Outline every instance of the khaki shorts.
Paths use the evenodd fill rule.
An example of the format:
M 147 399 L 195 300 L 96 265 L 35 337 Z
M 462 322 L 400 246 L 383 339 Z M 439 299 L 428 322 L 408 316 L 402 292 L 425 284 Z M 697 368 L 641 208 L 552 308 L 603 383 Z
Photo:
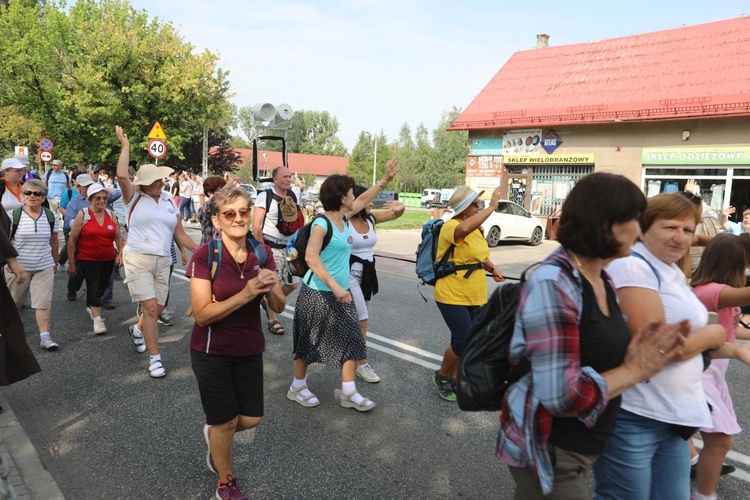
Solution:
M 6 282 L 12 297 L 17 307 L 21 307 L 25 303 L 29 290 L 31 294 L 31 307 L 34 309 L 51 309 L 54 285 L 54 266 L 40 271 L 26 272 L 26 279 L 20 285 L 16 283 L 17 276 L 7 270 L 5 276 Z
M 282 285 L 292 285 L 299 282 L 299 278 L 291 273 L 291 270 L 288 262 L 286 259 L 286 249 L 281 249 L 271 248 L 273 256 L 279 278 Z
M 139 302 L 156 298 L 159 305 L 166 305 L 169 289 L 169 273 L 172 262 L 171 256 L 146 255 L 130 251 L 123 251 L 123 261 L 126 273 L 126 277 L 124 281 L 128 287 L 132 302 Z

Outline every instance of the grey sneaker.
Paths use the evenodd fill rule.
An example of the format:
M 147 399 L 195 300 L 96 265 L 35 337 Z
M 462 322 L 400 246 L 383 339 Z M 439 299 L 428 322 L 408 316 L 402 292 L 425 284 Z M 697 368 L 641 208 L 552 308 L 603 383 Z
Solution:
M 173 326 L 174 324 L 173 320 L 172 320 L 170 315 L 165 311 L 158 317 L 158 323 L 163 325 L 166 326 Z
M 358 364 L 356 370 L 356 375 L 363 380 L 370 383 L 378 383 L 381 379 L 376 373 L 369 363 L 364 364 Z
M 40 340 L 40 347 L 46 350 L 53 351 L 54 351 L 58 350 L 59 346 L 58 344 L 53 341 L 50 337 L 45 337 Z
M 206 457 L 206 463 L 209 470 L 215 474 L 217 474 L 217 469 L 216 471 L 215 465 L 213 461 L 210 449 L 210 443 L 211 425 L 205 424 L 203 429 L 203 433 L 207 448 Z
M 456 402 L 456 396 L 454 388 L 453 380 L 448 377 L 441 375 L 438 369 L 435 373 L 434 379 L 439 391 L 439 396 L 443 399 L 447 401 Z

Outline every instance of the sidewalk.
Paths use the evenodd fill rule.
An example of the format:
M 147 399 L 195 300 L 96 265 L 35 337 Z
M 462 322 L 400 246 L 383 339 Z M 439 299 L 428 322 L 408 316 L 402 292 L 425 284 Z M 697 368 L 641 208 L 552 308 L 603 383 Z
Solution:
M 4 411 L 0 415 L 0 454 L 3 462 L 0 466 L 0 499 L 11 498 L 17 498 L 21 500 L 60 500 L 65 498 L 50 474 L 43 466 L 37 452 L 7 401 L 0 388 L 0 404 Z M 9 474 L 6 478 L 7 464 L 9 467 Z M 16 496 L 10 494 L 11 487 Z M 5 491 L 6 483 L 10 488 Z

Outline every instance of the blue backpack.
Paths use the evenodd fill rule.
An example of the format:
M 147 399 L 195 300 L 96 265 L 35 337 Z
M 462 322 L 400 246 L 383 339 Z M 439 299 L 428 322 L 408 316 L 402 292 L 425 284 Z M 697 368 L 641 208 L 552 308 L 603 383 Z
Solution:
M 484 269 L 484 264 L 480 263 L 457 265 L 451 260 L 455 247 L 453 243 L 438 262 L 437 258 L 438 242 L 444 221 L 440 219 L 431 220 L 424 224 L 421 235 L 422 240 L 416 251 L 416 273 L 422 284 L 434 286 L 438 279 L 465 270 L 464 278 L 468 278 L 474 270 Z

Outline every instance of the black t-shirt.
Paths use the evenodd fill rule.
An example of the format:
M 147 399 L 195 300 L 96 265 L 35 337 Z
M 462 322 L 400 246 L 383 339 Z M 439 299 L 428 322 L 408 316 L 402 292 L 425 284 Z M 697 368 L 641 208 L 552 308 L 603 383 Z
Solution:
M 616 293 L 603 274 L 610 315 L 606 317 L 598 306 L 591 284 L 583 277 L 583 305 L 579 331 L 581 366 L 589 366 L 599 373 L 603 373 L 620 365 L 624 358 L 631 336 L 616 299 Z M 621 403 L 621 396 L 611 399 L 593 427 L 589 428 L 577 418 L 561 417 L 553 417 L 549 443 L 572 452 L 588 455 L 598 455 L 603 451 L 615 428 L 615 419 Z

